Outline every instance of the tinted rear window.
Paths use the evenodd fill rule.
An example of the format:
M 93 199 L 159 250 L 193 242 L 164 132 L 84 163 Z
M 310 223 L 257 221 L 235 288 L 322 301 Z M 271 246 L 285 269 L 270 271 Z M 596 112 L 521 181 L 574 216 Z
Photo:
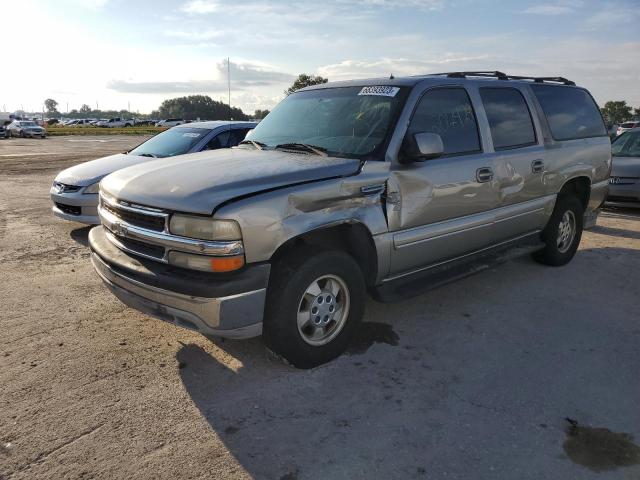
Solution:
M 521 147 L 534 144 L 536 140 L 535 133 L 529 110 L 523 96 L 516 88 L 481 88 L 480 93 L 490 126 L 494 147 L 497 150 Z
M 634 128 L 636 124 L 635 122 L 626 122 L 621 125 L 622 128 Z
M 549 123 L 553 138 L 557 140 L 568 140 L 602 136 L 606 136 L 606 129 L 600 111 L 589 93 L 585 90 L 578 88 L 544 85 L 530 85 L 539 102 Z

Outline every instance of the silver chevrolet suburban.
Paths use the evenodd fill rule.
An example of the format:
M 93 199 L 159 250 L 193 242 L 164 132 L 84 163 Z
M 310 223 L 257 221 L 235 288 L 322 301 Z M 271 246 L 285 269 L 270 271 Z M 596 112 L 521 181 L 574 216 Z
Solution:
M 211 336 L 242 338 L 262 335 L 267 347 L 295 366 L 306 369 L 331 360 L 345 350 L 362 317 L 367 293 L 382 301 L 402 299 L 520 254 L 530 253 L 541 263 L 557 266 L 569 263 L 579 246 L 585 217 L 600 207 L 606 197 L 611 166 L 611 147 L 601 115 L 589 92 L 566 79 L 517 77 L 497 72 L 456 72 L 421 76 L 330 83 L 302 89 L 283 100 L 236 148 L 163 159 L 119 170 L 101 181 L 99 213 L 102 225 L 89 232 L 93 266 L 111 291 L 124 303 L 150 315 Z

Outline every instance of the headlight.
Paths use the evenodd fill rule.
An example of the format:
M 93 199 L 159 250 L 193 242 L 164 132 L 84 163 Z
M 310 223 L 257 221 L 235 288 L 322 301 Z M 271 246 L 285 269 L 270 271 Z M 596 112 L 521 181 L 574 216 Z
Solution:
M 183 252 L 171 251 L 168 258 L 170 264 L 187 269 L 198 270 L 210 272 L 228 272 L 240 269 L 244 266 L 244 255 L 221 257 L 213 257 L 209 256 L 185 253 Z
M 97 182 L 95 183 L 90 185 L 85 188 L 83 192 L 85 194 L 95 194 L 99 193 L 99 182 Z
M 225 241 L 240 240 L 242 237 L 240 227 L 236 221 L 230 220 L 215 220 L 211 218 L 175 214 L 171 216 L 170 225 L 170 232 L 173 234 L 191 238 L 219 241 Z

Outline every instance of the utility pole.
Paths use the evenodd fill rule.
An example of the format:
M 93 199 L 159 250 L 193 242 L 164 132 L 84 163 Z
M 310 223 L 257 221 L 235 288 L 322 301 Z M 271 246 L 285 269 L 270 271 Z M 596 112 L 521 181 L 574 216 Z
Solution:
M 229 115 L 229 119 L 231 122 L 232 118 L 231 95 L 230 78 L 230 59 L 229 56 L 227 60 L 228 72 L 228 95 Z

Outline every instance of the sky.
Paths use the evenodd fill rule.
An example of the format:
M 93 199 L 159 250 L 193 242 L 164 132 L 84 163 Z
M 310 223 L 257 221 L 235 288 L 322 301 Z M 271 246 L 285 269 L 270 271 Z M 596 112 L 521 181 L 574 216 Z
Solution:
M 376 0 L 271 1 L 247 0 L 22 0 L 3 3 L 0 20 L 5 46 L 0 57 L 0 110 L 41 111 L 45 98 L 58 100 L 60 112 L 78 108 L 85 103 L 93 107 L 150 113 L 165 99 L 192 94 L 206 94 L 217 100 L 227 102 L 227 57 L 230 61 L 232 104 L 250 114 L 256 109 L 270 109 L 283 98 L 283 92 L 300 73 L 317 74 L 336 80 L 407 75 L 466 70 L 499 70 L 513 75 L 564 76 L 588 88 L 601 105 L 608 100 L 623 100 L 640 108 L 640 0 L 554 0 L 544 1 L 470 0 Z

